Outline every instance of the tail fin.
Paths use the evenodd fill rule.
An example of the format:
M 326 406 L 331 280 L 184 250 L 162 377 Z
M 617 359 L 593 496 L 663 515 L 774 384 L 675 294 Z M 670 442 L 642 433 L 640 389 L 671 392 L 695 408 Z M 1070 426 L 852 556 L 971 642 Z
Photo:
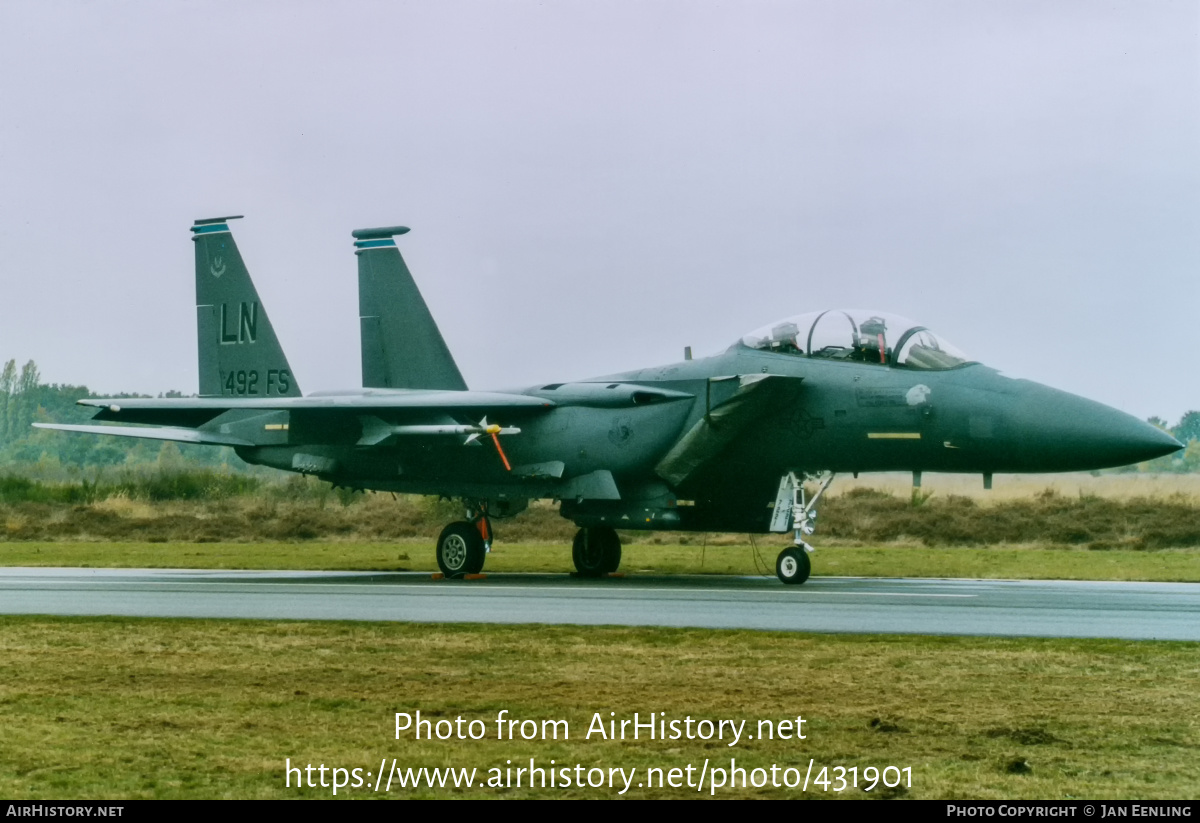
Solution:
M 200 396 L 300 396 L 300 390 L 232 236 L 227 221 L 241 218 L 232 216 L 195 221 L 192 229 L 195 246 L 199 371 Z
M 353 230 L 358 264 L 363 387 L 386 388 L 466 390 L 467 386 L 392 237 L 409 232 L 408 227 L 397 227 Z

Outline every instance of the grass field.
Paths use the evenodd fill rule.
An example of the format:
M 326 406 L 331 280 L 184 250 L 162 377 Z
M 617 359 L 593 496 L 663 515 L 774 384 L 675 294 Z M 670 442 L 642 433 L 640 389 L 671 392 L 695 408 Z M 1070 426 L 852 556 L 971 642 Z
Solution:
M 0 617 L 0 797 L 27 798 L 331 797 L 333 788 L 286 788 L 285 763 L 377 771 L 383 758 L 401 767 L 474 768 L 485 782 L 491 769 L 528 765 L 637 770 L 626 797 L 710 797 L 710 787 L 639 786 L 650 768 L 729 767 L 731 757 L 751 775 L 774 764 L 837 778 L 835 769 L 910 768 L 912 785 L 840 792 L 729 785 L 714 790 L 719 797 L 964 798 L 1195 798 L 1200 783 L 1199 644 L 1124 641 L 820 635 L 641 628 Z M 1051 478 L 1019 492 L 1002 477 L 993 493 L 970 487 L 968 478 L 926 478 L 921 497 L 911 499 L 906 476 L 845 485 L 823 510 L 813 573 L 851 576 L 1200 581 L 1200 489 L 1188 477 L 1121 476 Z M 73 502 L 53 499 L 0 502 L 0 565 L 192 568 L 435 570 L 432 537 L 457 511 L 437 501 L 272 489 L 218 498 L 150 500 L 122 492 Z M 773 574 L 774 555 L 788 538 L 644 533 L 627 535 L 622 568 L 627 573 Z M 582 739 L 594 714 L 666 712 L 667 719 L 746 720 L 749 734 L 759 721 L 805 717 L 806 740 L 612 741 Z M 570 572 L 570 524 L 540 505 L 515 521 L 502 521 L 486 571 Z M 487 735 L 478 741 L 395 739 L 394 714 L 419 710 L 432 720 L 486 720 Z M 608 797 L 621 788 L 519 788 L 392 788 L 395 797 Z M 502 709 L 515 719 L 569 721 L 569 741 L 496 741 L 494 719 Z M 378 796 L 367 783 L 339 790 L 338 798 Z
M 488 768 L 553 760 L 558 764 L 645 769 L 727 764 L 731 756 L 743 767 L 825 767 L 911 767 L 912 788 L 823 792 L 813 784 L 805 796 L 948 798 L 1194 798 L 1199 781 L 1200 645 L 1187 643 L 963 638 L 869 637 L 657 629 L 471 626 L 9 617 L 0 619 L 0 793 L 8 798 L 269 797 L 332 796 L 332 789 L 285 788 L 284 761 L 376 771 L 383 757 L 407 766 Z M 583 739 L 594 712 L 629 717 L 664 711 L 668 719 L 744 719 L 751 734 L 758 721 L 805 717 L 806 740 L 670 741 Z M 484 740 L 395 740 L 394 713 L 419 710 L 434 719 L 480 719 L 489 724 Z M 569 741 L 497 741 L 494 720 L 502 708 L 514 719 L 568 720 Z M 392 796 L 617 796 L 618 789 L 400 789 L 393 785 Z M 627 797 L 697 797 L 695 788 L 638 788 L 635 781 Z M 717 796 L 798 796 L 799 790 L 738 787 L 717 789 Z M 338 797 L 375 796 L 364 787 L 340 790 Z

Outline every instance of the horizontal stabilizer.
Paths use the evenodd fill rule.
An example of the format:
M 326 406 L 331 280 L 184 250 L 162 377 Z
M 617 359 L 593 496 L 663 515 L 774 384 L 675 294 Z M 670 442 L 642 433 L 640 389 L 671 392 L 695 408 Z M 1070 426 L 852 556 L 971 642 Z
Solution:
M 677 487 L 715 458 L 746 429 L 750 423 L 773 411 L 793 406 L 798 401 L 803 378 L 779 375 L 756 374 L 730 378 L 714 378 L 710 382 L 738 379 L 738 388 L 728 400 L 709 409 L 663 458 L 655 468 L 655 472 L 670 484 Z
M 105 435 L 169 441 L 208 445 L 243 446 L 254 446 L 250 441 L 223 434 L 184 428 L 168 427 L 96 426 L 86 425 L 33 423 L 34 427 L 47 429 Z

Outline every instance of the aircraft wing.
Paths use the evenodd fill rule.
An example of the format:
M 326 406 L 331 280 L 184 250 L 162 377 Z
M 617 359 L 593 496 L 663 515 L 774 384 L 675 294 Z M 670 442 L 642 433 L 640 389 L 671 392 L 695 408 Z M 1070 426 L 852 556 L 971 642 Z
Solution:
M 197 427 L 228 411 L 343 411 L 355 414 L 367 414 L 392 411 L 435 412 L 452 413 L 456 411 L 479 413 L 525 410 L 532 411 L 553 408 L 556 404 L 549 399 L 519 394 L 471 391 L 427 390 L 394 390 L 389 391 L 336 394 L 317 394 L 301 397 L 97 398 L 89 398 L 78 401 L 80 405 L 100 407 L 93 420 L 170 426 Z M 105 427 L 102 433 L 112 433 Z

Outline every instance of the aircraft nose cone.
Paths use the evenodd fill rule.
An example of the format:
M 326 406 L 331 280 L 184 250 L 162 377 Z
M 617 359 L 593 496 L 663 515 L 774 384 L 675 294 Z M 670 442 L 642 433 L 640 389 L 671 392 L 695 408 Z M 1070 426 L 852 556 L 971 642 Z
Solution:
M 1094 454 L 1108 461 L 1115 461 L 1110 465 L 1125 465 L 1142 462 L 1170 454 L 1182 448 L 1183 444 L 1167 433 L 1150 424 L 1114 410 L 1109 410 L 1124 418 L 1119 422 L 1115 420 L 1106 423 L 1107 429 L 1096 433 L 1098 440 L 1094 445 Z
M 1036 471 L 1078 471 L 1113 467 L 1142 462 L 1174 452 L 1184 447 L 1175 438 L 1150 424 L 1105 405 L 1061 391 L 1034 384 L 1021 400 L 1023 424 L 1020 451 L 1024 459 L 1040 466 Z

